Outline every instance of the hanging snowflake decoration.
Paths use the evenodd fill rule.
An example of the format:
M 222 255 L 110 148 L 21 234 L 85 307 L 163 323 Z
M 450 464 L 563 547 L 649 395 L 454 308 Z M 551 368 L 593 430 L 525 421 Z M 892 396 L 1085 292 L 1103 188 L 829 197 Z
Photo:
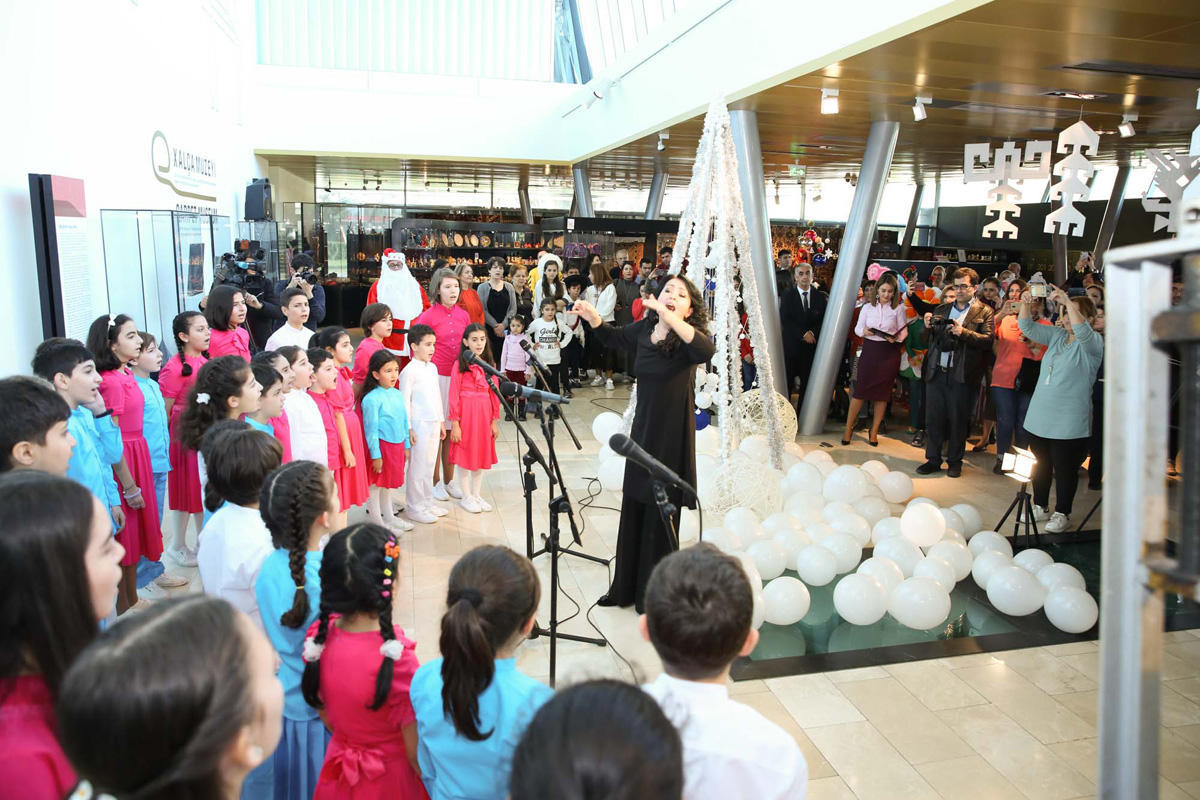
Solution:
M 1020 208 L 1015 201 L 1022 194 L 1009 182 L 1016 179 L 1035 179 L 1049 177 L 1051 142 L 1038 140 L 1025 142 L 1024 161 L 1015 141 L 1007 142 L 993 154 L 989 143 L 971 143 L 964 146 L 964 182 L 994 182 L 988 193 L 989 202 L 986 207 L 986 214 L 997 218 L 983 227 L 982 235 L 986 238 L 1017 238 L 1019 228 L 1012 220 L 1020 217 Z
M 1154 215 L 1154 233 L 1164 228 L 1171 233 L 1177 232 L 1177 221 L 1174 212 L 1184 194 L 1184 190 L 1200 175 L 1200 158 L 1196 158 L 1181 149 L 1172 150 L 1148 149 L 1145 155 L 1156 168 L 1152 186 L 1157 186 L 1165 197 L 1159 198 L 1143 198 L 1142 203 L 1144 209 Z
M 1083 236 L 1085 221 L 1083 213 L 1074 207 L 1074 203 L 1082 200 L 1088 193 L 1088 182 L 1094 172 L 1094 165 L 1088 160 L 1088 156 L 1095 156 L 1099 145 L 1099 135 L 1081 119 L 1060 133 L 1057 142 L 1057 152 L 1070 154 L 1054 165 L 1053 172 L 1062 179 L 1050 187 L 1049 198 L 1060 200 L 1061 206 L 1047 215 L 1044 226 L 1044 233 L 1072 236 Z

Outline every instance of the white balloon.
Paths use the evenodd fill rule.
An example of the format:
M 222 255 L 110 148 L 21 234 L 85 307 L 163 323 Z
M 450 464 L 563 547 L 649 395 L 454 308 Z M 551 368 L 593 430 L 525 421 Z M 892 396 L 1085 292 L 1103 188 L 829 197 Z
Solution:
M 785 452 L 793 455 L 799 458 L 803 458 L 805 451 L 801 445 L 793 440 L 789 442 L 785 442 L 784 446 Z
M 982 589 L 986 591 L 991 577 L 998 569 L 1011 565 L 1011 558 L 1002 552 L 991 550 L 985 550 L 975 556 L 972 566 L 971 573 L 976 584 Z
M 1053 563 L 1053 559 L 1049 554 L 1042 550 L 1035 548 L 1031 548 L 1022 551 L 1013 556 L 1013 563 L 1018 566 L 1023 568 L 1033 574 L 1035 574 L 1043 567 Z
M 626 462 L 625 458 L 613 457 L 601 464 L 598 470 L 598 477 L 603 489 L 616 492 L 622 491 Z
M 834 553 L 837 561 L 836 567 L 838 575 L 854 571 L 861 560 L 862 548 L 853 536 L 847 533 L 835 533 L 820 540 L 819 544 Z
M 796 560 L 799 553 L 803 548 L 812 543 L 807 534 L 802 530 L 787 528 L 775 531 L 771 539 L 781 546 L 787 555 L 786 568 L 795 571 L 796 567 Z
M 919 548 L 906 538 L 902 536 L 893 536 L 885 539 L 876 545 L 874 549 L 874 555 L 889 559 L 895 563 L 901 570 L 905 578 L 911 577 L 916 564 L 922 559 L 923 555 Z
M 700 532 L 698 515 L 696 511 L 685 507 L 681 512 L 679 530 L 679 536 L 681 541 L 692 541 L 698 538 Z
M 715 391 L 718 387 L 720 382 L 718 373 L 711 372 L 706 375 L 704 384 L 709 391 Z
M 787 475 L 795 491 L 806 492 L 821 496 L 823 481 L 820 471 L 814 464 L 807 461 L 801 461 L 788 469 Z
M 928 555 L 916 564 L 913 573 L 914 577 L 925 577 L 933 579 L 947 592 L 952 591 L 956 583 L 954 568 L 942 558 L 932 557 Z
M 822 461 L 817 464 L 817 469 L 821 472 L 823 479 L 828 477 L 838 466 L 831 460 L 829 461 Z
M 911 498 L 906 505 L 910 506 L 918 504 L 931 504 L 936 506 L 936 502 L 930 498 L 923 496 L 917 496 Z
M 917 546 L 929 546 L 941 540 L 947 524 L 939 508 L 935 505 L 924 503 L 914 503 L 909 505 L 901 516 L 901 527 L 902 535 Z
M 816 514 L 819 519 L 823 510 L 825 501 L 820 494 L 807 491 L 796 491 L 788 496 L 784 503 L 784 510 L 803 520 L 811 512 Z M 795 480 L 789 473 L 789 480 Z
M 809 610 L 811 599 L 808 588 L 798 579 L 788 576 L 783 576 L 770 581 L 761 591 L 765 609 L 764 618 L 766 622 L 776 625 L 792 625 L 800 621 Z
M 882 491 L 874 480 L 874 479 L 869 478 L 863 497 L 865 498 L 872 497 L 877 498 L 885 502 Z
M 833 552 L 819 544 L 811 544 L 800 551 L 796 560 L 796 571 L 804 582 L 812 586 L 824 586 L 834 579 L 837 573 L 837 558 Z
M 598 457 L 598 462 L 602 464 L 603 463 L 610 458 L 615 456 L 615 452 L 606 442 L 600 449 Z
M 1060 585 L 1050 590 L 1044 601 L 1044 609 L 1047 617 L 1054 626 L 1065 632 L 1075 634 L 1083 633 L 1089 630 L 1095 625 L 1098 618 L 1098 607 L 1094 598 L 1086 591 L 1077 587 L 1066 585 Z
M 955 581 L 960 581 L 966 578 L 971 572 L 973 557 L 966 545 L 955 541 L 945 539 L 933 545 L 927 552 L 927 558 L 932 557 L 940 559 L 948 563 L 953 569 Z
M 968 543 L 968 548 L 976 558 L 984 551 L 989 550 L 1000 552 L 1010 559 L 1014 556 L 1011 544 L 1007 538 L 997 532 L 988 530 L 981 530 L 971 537 Z
M 963 534 L 949 527 L 944 534 L 942 541 L 950 541 L 959 543 L 965 546 L 967 545 L 966 539 Z
M 835 586 L 833 594 L 834 607 L 841 618 L 854 625 L 869 625 L 879 621 L 887 611 L 888 597 L 879 581 L 869 575 L 856 573 L 845 575 Z
M 822 510 L 822 516 L 825 522 L 831 522 L 835 518 L 842 515 L 855 513 L 853 506 L 843 501 L 831 501 L 826 504 Z
M 765 533 L 772 535 L 777 531 L 788 529 L 800 529 L 804 526 L 800 519 L 785 511 L 781 511 L 772 514 L 762 520 L 761 526 Z
M 952 529 L 961 533 L 965 532 L 964 522 L 960 516 L 950 508 L 941 508 L 940 511 L 945 522 L 946 529 Z
M 696 450 L 698 454 L 716 455 L 719 449 L 720 441 L 720 436 L 716 425 L 710 425 L 696 432 Z
M 739 450 L 747 455 L 753 460 L 759 463 L 767 463 L 770 459 L 770 448 L 766 436 L 759 434 L 754 434 L 743 439 L 739 445 Z
M 858 467 L 851 465 L 842 465 L 835 468 L 824 481 L 823 488 L 823 494 L 828 501 L 840 501 L 851 504 L 862 498 L 869 480 Z
M 860 467 L 861 470 L 869 475 L 876 481 L 884 475 L 886 475 L 889 471 L 888 467 L 881 461 L 874 459 L 864 462 Z
M 695 393 L 695 403 L 697 408 L 704 409 L 709 409 L 713 401 L 712 394 L 708 391 L 702 390 Z
M 621 415 L 610 411 L 606 411 L 597 415 L 592 422 L 592 432 L 595 439 L 602 444 L 607 444 L 613 435 L 622 431 L 623 421 Z
M 786 450 L 782 455 L 781 459 L 782 467 L 785 472 L 798 463 L 800 463 L 800 457 Z
M 903 581 L 905 576 L 899 566 L 891 559 L 876 555 L 867 559 L 860 564 L 856 572 L 870 576 L 879 582 L 886 595 L 890 595 L 891 591 Z
M 773 540 L 768 539 L 751 542 L 744 551 L 754 562 L 760 574 L 764 580 L 770 580 L 782 574 L 787 565 L 787 554 L 781 545 Z
M 803 461 L 814 465 L 825 462 L 832 462 L 832 456 L 823 450 L 816 449 L 807 453 L 802 457 Z
M 835 533 L 832 527 L 826 523 L 822 522 L 817 522 L 806 525 L 804 530 L 812 542 L 816 543 L 825 538 Z
M 707 454 L 697 454 L 696 459 L 696 472 L 698 477 L 702 475 L 711 474 L 715 474 L 720 469 L 718 461 L 714 456 Z
M 850 534 L 861 548 L 869 544 L 871 536 L 871 526 L 864 518 L 852 512 L 839 515 L 829 523 L 831 528 L 836 532 Z
M 890 508 L 887 502 L 880 497 L 870 496 L 866 496 L 854 504 L 855 511 L 861 516 L 871 525 L 875 525 L 878 521 L 887 517 L 890 515 Z
M 922 577 L 909 577 L 891 592 L 888 605 L 888 610 L 894 618 L 904 626 L 919 630 L 927 630 L 943 623 L 950 612 L 951 602 L 949 594 L 933 579 Z
M 950 506 L 950 509 L 959 515 L 963 522 L 964 528 L 959 532 L 965 535 L 968 531 L 973 532 L 982 529 L 982 519 L 977 509 L 969 503 L 959 503 Z
M 1029 570 L 1013 564 L 995 570 L 988 581 L 987 589 L 988 599 L 997 610 L 1011 616 L 1025 616 L 1033 613 L 1042 607 L 1046 594 L 1046 590 Z
M 708 542 L 729 554 L 733 554 L 743 550 L 746 544 L 738 537 L 736 533 L 718 527 L 703 531 L 702 541 Z
M 763 585 L 763 581 L 754 560 L 745 552 L 730 553 L 731 555 L 738 559 L 747 575 L 752 588 L 756 593 L 760 593 Z
M 899 518 L 890 516 L 879 520 L 874 525 L 872 529 L 872 543 L 877 545 L 884 539 L 893 536 L 901 536 L 901 524 Z
M 1086 591 L 1086 582 L 1081 572 L 1073 566 L 1068 564 L 1059 562 L 1045 565 L 1037 570 L 1035 574 L 1038 580 L 1049 592 L 1060 586 L 1070 586 Z
M 756 513 L 750 509 L 739 506 L 727 511 L 722 521 L 722 527 L 735 533 L 745 542 L 763 538 L 763 532 Z
M 903 503 L 911 497 L 914 489 L 912 478 L 905 473 L 893 471 L 885 474 L 877 479 L 877 483 L 883 494 L 884 498 L 890 503 Z

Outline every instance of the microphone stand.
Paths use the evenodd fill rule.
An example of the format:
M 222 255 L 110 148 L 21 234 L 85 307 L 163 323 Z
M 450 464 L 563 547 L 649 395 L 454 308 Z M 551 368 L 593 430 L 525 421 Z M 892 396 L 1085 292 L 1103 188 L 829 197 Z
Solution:
M 529 355 L 530 361 L 539 379 L 548 390 L 550 385 L 544 365 L 530 348 L 524 351 Z M 581 450 L 582 446 L 573 430 L 564 415 L 559 414 L 557 418 L 562 421 L 568 432 L 576 449 Z M 560 391 L 565 391 L 568 387 L 560 387 Z
M 664 483 L 656 478 L 652 478 L 652 486 L 656 504 L 668 535 L 668 540 L 673 551 L 679 550 L 679 543 L 677 530 L 673 518 L 679 509 L 669 498 Z

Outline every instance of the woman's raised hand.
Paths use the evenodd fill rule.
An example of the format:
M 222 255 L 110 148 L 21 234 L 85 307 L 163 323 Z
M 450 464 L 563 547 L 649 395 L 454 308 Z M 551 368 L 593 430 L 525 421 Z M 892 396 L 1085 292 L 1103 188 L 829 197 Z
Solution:
M 571 310 L 566 313 L 579 315 L 583 319 L 592 327 L 599 327 L 603 321 L 593 305 L 583 300 L 575 300 Z

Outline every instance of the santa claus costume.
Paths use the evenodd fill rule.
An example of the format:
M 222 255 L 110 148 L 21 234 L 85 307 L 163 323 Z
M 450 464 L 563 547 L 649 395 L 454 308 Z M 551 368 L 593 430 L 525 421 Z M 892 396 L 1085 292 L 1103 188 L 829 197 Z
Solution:
M 369 288 L 367 303 L 385 303 L 391 311 L 393 320 L 393 333 L 383 340 L 383 345 L 399 357 L 401 369 L 408 363 L 410 352 L 406 335 L 407 330 L 419 315 L 431 306 L 426 293 L 408 269 L 405 257 L 401 252 L 389 248 L 384 251 L 380 278 Z

